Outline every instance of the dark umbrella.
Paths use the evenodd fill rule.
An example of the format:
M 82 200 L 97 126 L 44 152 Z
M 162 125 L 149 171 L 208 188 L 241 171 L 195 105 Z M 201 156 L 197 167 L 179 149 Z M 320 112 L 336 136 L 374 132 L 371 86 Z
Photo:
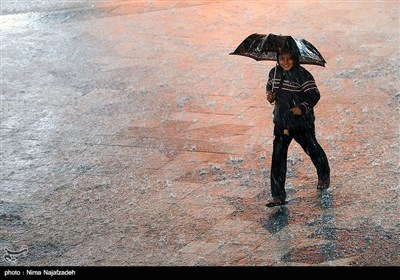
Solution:
M 277 61 L 277 53 L 284 49 L 289 49 L 293 51 L 298 55 L 300 64 L 310 64 L 322 66 L 324 67 L 326 62 L 319 51 L 309 42 L 304 39 L 296 39 L 291 36 L 287 36 L 271 34 L 266 35 L 254 33 L 246 38 L 236 49 L 231 55 L 238 55 L 250 57 L 258 61 L 262 60 Z

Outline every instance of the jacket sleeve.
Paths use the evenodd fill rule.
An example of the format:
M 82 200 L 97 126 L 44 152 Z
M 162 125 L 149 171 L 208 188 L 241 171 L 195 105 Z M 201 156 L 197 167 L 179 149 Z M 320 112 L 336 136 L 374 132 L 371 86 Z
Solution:
M 315 81 L 312 75 L 308 71 L 304 69 L 303 75 L 302 84 L 301 85 L 304 97 L 303 100 L 304 100 L 300 105 L 300 107 L 303 113 L 305 113 L 311 110 L 318 102 L 320 98 L 320 94 L 319 90 L 316 85 Z

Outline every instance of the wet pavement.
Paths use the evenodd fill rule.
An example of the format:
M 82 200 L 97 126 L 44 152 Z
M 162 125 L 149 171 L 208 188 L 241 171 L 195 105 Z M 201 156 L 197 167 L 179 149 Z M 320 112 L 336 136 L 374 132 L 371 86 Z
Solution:
M 399 171 L 399 121 L 399 1 L 367 2 L 159 1 L 13 2 L 1 1 L 1 139 L 0 236 L 1 266 L 320 266 L 400 266 Z M 326 67 L 304 66 L 314 75 L 322 97 L 315 109 L 316 115 L 317 137 L 327 154 L 332 170 L 331 188 L 320 192 L 316 188 L 316 172 L 310 160 L 295 141 L 289 148 L 287 187 L 289 204 L 267 209 L 264 204 L 270 197 L 269 183 L 272 143 L 272 107 L 265 98 L 266 75 L 275 63 L 228 55 L 250 33 L 273 33 L 305 38 L 319 49 L 327 61 Z

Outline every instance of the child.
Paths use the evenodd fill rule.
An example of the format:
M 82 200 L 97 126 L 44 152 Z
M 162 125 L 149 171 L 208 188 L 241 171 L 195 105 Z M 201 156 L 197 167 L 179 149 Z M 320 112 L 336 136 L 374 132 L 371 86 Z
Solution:
M 315 118 L 313 108 L 320 99 L 320 94 L 313 77 L 306 69 L 300 66 L 298 56 L 293 52 L 289 50 L 282 50 L 278 55 L 278 65 L 270 70 L 267 88 L 267 100 L 274 105 L 274 132 L 273 149 L 271 169 L 271 190 L 272 198 L 265 206 L 272 207 L 285 204 L 286 194 L 285 185 L 287 166 L 287 157 L 288 149 L 292 139 L 299 143 L 308 156 L 309 155 L 317 171 L 318 177 L 317 189 L 325 189 L 329 187 L 330 183 L 330 169 L 326 155 L 324 151 L 317 141 L 315 134 Z

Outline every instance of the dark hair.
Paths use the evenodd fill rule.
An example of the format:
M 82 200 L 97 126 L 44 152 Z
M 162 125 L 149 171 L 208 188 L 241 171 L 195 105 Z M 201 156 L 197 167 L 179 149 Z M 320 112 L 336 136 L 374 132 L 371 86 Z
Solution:
M 280 50 L 277 54 L 277 61 L 279 64 L 279 57 L 284 54 L 289 54 L 293 60 L 294 61 L 294 65 L 298 65 L 299 63 L 299 57 L 297 53 L 297 52 L 294 51 L 290 49 L 284 49 Z

